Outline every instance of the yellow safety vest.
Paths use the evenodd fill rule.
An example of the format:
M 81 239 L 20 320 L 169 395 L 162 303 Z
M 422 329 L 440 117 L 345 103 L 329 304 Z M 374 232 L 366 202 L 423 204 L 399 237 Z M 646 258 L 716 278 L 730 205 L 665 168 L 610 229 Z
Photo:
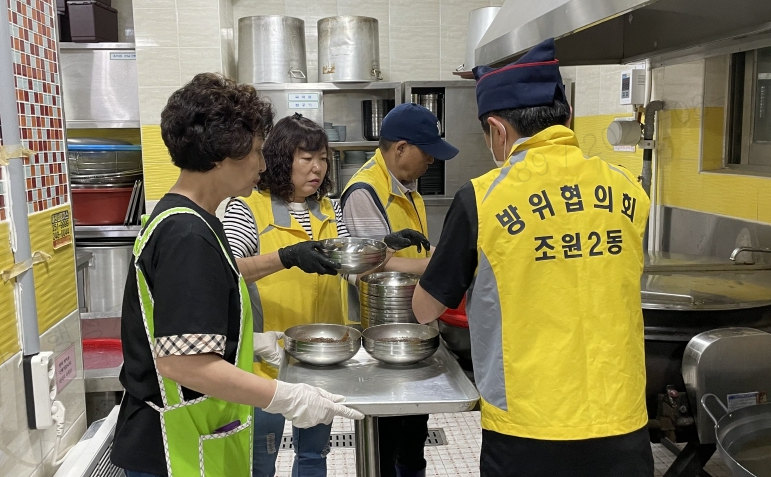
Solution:
M 340 276 L 303 273 L 297 266 L 270 275 L 257 281 L 257 289 L 262 309 L 263 323 L 262 331 L 284 331 L 292 326 L 316 323 L 345 324 L 347 313 L 347 288 Z M 253 214 L 259 239 L 259 254 L 272 253 L 283 247 L 310 240 L 309 236 L 300 224 L 290 213 L 286 202 L 279 198 L 273 197 L 266 191 L 255 191 L 247 198 L 242 198 Z M 313 240 L 320 240 L 337 237 L 337 224 L 333 206 L 329 198 L 324 197 L 321 201 L 307 200 Z M 278 370 L 265 363 L 256 364 L 255 371 L 259 374 L 275 378 Z
M 410 193 L 412 200 L 400 190 L 393 177 L 388 170 L 381 152 L 377 149 L 374 156 L 359 169 L 352 177 L 344 189 L 342 202 L 347 199 L 348 194 L 362 185 L 369 186 L 368 190 L 376 193 L 376 203 L 382 211 L 392 233 L 407 228 L 419 231 L 428 237 L 427 223 L 425 205 L 421 195 L 416 191 Z M 428 256 L 428 251 L 423 250 L 419 254 L 416 247 L 409 247 L 395 253 L 394 256 L 408 258 L 424 258 Z
M 505 165 L 471 181 L 475 192 L 478 215 L 478 265 L 474 282 L 469 290 L 467 310 L 469 318 L 476 383 L 481 394 L 482 428 L 504 434 L 546 440 L 573 440 L 626 434 L 646 426 L 644 342 L 640 289 L 643 260 L 642 240 L 651 202 L 633 175 L 624 169 L 608 164 L 597 157 L 585 158 L 571 129 L 555 125 L 515 145 Z

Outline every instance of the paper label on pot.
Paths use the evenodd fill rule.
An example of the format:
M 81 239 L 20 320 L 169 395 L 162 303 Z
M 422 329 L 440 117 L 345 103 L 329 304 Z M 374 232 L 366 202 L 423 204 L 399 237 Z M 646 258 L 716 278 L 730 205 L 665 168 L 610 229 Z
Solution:
M 69 209 L 51 215 L 52 236 L 53 244 L 53 249 L 55 250 L 72 243 L 71 222 Z
M 726 399 L 728 411 L 731 412 L 749 406 L 759 404 L 759 392 L 751 392 L 747 393 L 728 394 Z

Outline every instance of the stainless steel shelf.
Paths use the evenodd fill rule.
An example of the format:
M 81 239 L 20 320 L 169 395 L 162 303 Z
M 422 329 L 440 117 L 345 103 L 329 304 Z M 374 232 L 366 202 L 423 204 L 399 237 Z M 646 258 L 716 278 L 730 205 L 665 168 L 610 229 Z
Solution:
M 400 82 L 357 82 L 353 83 L 256 83 L 252 85 L 259 91 L 310 91 L 341 92 L 376 90 L 386 90 L 390 89 L 394 90 L 402 85 Z
M 72 121 L 66 121 L 65 125 L 67 129 L 81 129 L 124 128 L 132 128 L 136 129 L 140 128 L 140 122 L 131 120 L 113 121 L 86 121 L 74 120 Z
M 378 141 L 347 141 L 345 142 L 330 142 L 329 144 L 330 148 L 335 149 L 342 150 L 349 149 L 372 148 L 376 148 L 380 145 Z
M 125 391 L 119 380 L 121 365 L 113 368 L 93 369 L 84 370 L 85 393 L 96 392 Z
M 128 50 L 134 50 L 136 47 L 135 43 L 131 42 L 115 42 L 111 43 L 107 42 L 99 43 L 89 43 L 67 42 L 60 42 L 59 45 L 60 49 L 79 49 L 102 50 L 117 50 L 121 49 Z
M 105 319 L 116 318 L 120 319 L 121 317 L 122 310 L 117 310 L 112 311 L 92 312 L 80 312 L 80 319 Z
M 107 226 L 74 226 L 75 240 L 92 239 L 117 239 L 136 238 L 142 226 L 134 225 L 130 226 L 116 225 L 111 225 Z

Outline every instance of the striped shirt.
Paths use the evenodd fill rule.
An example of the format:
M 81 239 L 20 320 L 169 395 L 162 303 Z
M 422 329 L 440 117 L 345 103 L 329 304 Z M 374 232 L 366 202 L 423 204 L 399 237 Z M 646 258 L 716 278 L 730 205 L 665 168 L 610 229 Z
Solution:
M 383 216 L 369 192 L 362 189 L 358 189 L 351 192 L 346 202 L 343 214 L 344 219 L 352 236 L 380 240 L 391 231 L 387 219 Z M 417 190 L 417 181 L 402 183 L 389 171 L 392 181 L 396 183 L 399 191 L 415 204 L 411 194 Z
M 245 258 L 259 254 L 259 238 L 252 213 L 247 205 L 241 199 L 233 199 L 228 204 L 222 221 L 227 238 L 235 258 Z M 290 213 L 304 229 L 312 241 L 313 237 L 307 203 L 302 203 L 287 203 L 288 209 Z M 344 222 L 341 209 L 337 201 L 332 201 L 336 217 L 338 237 L 351 237 Z

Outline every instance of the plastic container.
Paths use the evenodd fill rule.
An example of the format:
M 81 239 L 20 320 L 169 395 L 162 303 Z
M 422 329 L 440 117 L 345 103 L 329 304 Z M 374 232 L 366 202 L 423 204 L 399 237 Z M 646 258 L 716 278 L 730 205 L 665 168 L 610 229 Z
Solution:
M 123 365 L 122 343 L 120 339 L 82 339 L 83 353 L 83 369 L 105 369 L 114 368 Z
M 94 0 L 78 0 L 76 1 L 67 1 L 67 7 L 71 37 L 73 42 L 118 42 L 118 19 L 117 10 L 101 2 Z
M 123 224 L 134 187 L 72 187 L 72 206 L 75 225 L 118 225 Z

